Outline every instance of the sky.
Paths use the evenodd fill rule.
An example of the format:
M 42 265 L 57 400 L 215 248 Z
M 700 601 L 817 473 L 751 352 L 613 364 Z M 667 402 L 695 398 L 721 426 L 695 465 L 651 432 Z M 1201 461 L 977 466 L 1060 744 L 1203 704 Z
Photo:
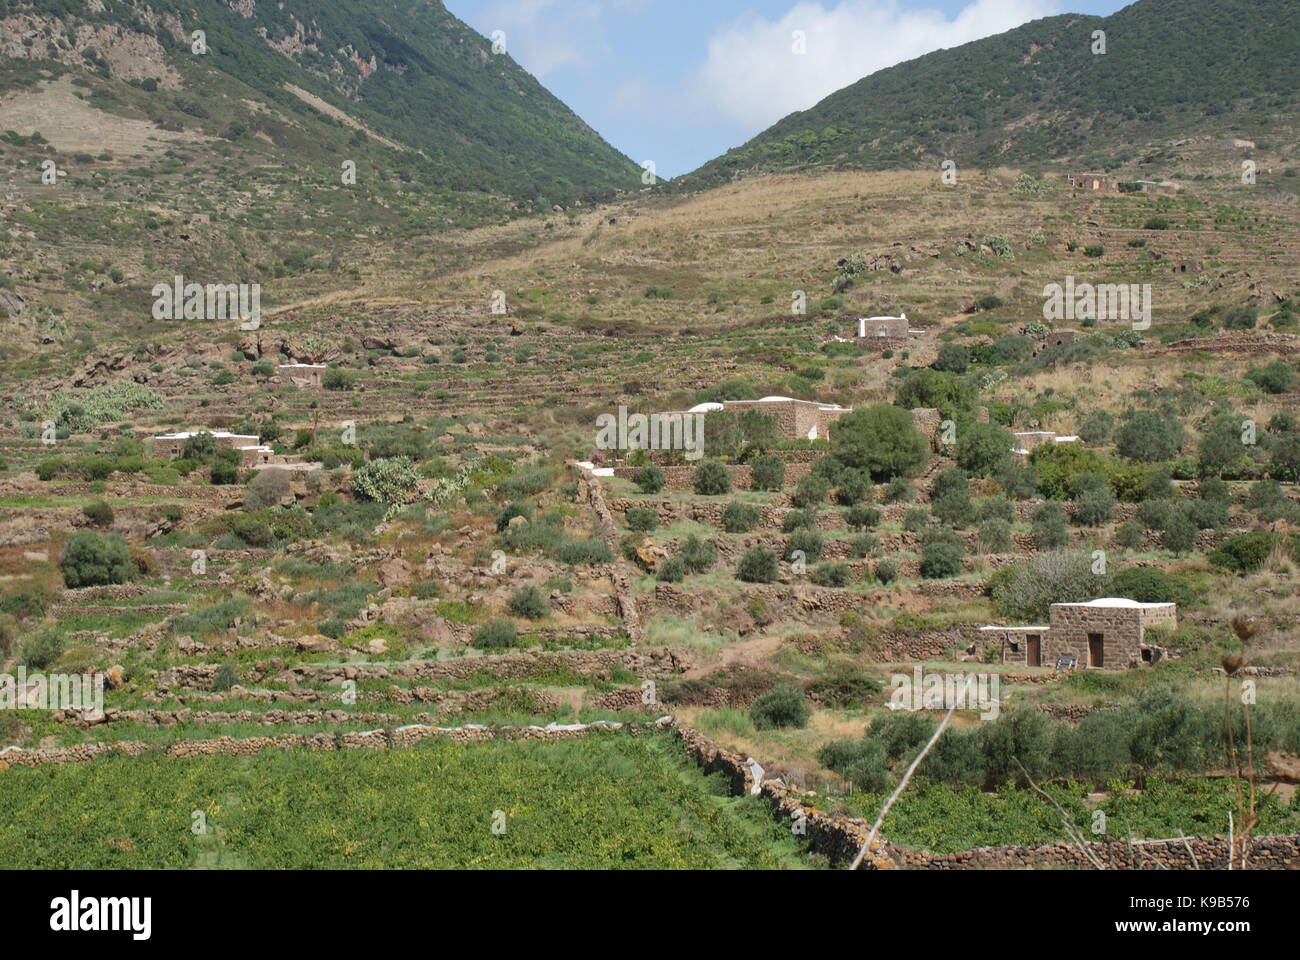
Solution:
M 487 37 L 502 30 L 508 53 L 620 151 L 639 164 L 651 161 L 660 177 L 678 176 L 741 144 L 791 112 L 809 108 L 829 94 L 873 72 L 932 51 L 1003 32 L 1028 21 L 1067 12 L 1108 16 L 1128 3 L 1120 0 L 443 0 L 448 10 Z

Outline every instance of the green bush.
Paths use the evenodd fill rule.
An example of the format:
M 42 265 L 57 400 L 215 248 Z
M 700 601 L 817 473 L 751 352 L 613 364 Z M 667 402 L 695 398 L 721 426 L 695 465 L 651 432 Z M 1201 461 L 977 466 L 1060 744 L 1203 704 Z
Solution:
M 831 442 L 835 455 L 848 466 L 865 471 L 875 480 L 888 480 L 897 476 L 911 476 L 918 472 L 929 462 L 930 452 L 927 440 L 915 429 L 910 411 L 895 406 L 879 404 L 843 415 L 836 423 Z
M 789 687 L 780 687 L 759 696 L 751 706 L 750 717 L 756 728 L 761 730 L 777 728 L 804 728 L 813 711 L 802 691 Z
M 646 533 L 656 528 L 659 523 L 658 514 L 652 509 L 644 507 L 630 507 L 625 514 L 625 522 L 630 529 L 637 532 Z
M 875 574 L 876 578 L 881 584 L 888 585 L 897 580 L 898 574 L 898 566 L 896 562 L 886 559 L 878 562 L 875 569 Z
M 801 551 L 804 555 L 807 562 L 812 563 L 820 558 L 824 545 L 824 539 L 820 532 L 807 527 L 800 527 L 792 532 L 787 539 L 783 557 L 787 561 L 792 561 L 796 551 Z
M 820 678 L 809 682 L 805 688 L 808 694 L 815 696 L 821 703 L 838 708 L 861 708 L 869 697 L 877 695 L 883 690 L 879 680 L 866 673 L 851 660 L 835 660 L 827 666 L 825 674 Z
M 46 628 L 34 632 L 21 643 L 18 656 L 20 661 L 28 668 L 34 670 L 45 670 L 61 656 L 66 646 L 66 640 L 63 634 L 54 628 Z
M 697 495 L 708 496 L 722 495 L 731 491 L 731 485 L 730 474 L 726 467 L 718 460 L 710 459 L 702 462 L 696 469 L 693 475 L 692 482 L 693 490 Z
M 728 533 L 739 534 L 751 532 L 757 525 L 759 521 L 759 513 L 756 508 L 738 501 L 731 501 L 724 510 L 721 519 L 722 528 Z
M 858 790 L 883 794 L 890 785 L 891 776 L 884 750 L 878 742 L 868 738 L 835 740 L 824 745 L 817 753 L 818 762 L 843 777 Z
M 516 591 L 509 597 L 509 610 L 513 615 L 530 620 L 544 619 L 550 612 L 549 602 L 542 590 L 535 586 L 527 586 Z
M 814 507 L 825 503 L 830 490 L 830 485 L 826 479 L 810 474 L 800 479 L 791 497 L 791 501 L 795 507 L 802 508 Z
M 214 692 L 227 692 L 239 681 L 234 667 L 228 663 L 223 663 L 218 668 L 212 680 L 210 689 Z
M 960 467 L 970 476 L 981 477 L 993 476 L 1004 472 L 1012 463 L 1012 450 L 1015 445 L 1011 432 L 998 424 L 977 422 L 963 427 L 957 439 L 957 460 Z
M 678 556 L 689 572 L 698 574 L 706 572 L 713 567 L 717 559 L 717 549 L 712 543 L 702 540 L 692 533 L 682 542 Z
M 1037 546 L 1041 549 L 1054 549 L 1065 545 L 1070 540 L 1066 522 L 1065 512 L 1060 504 L 1050 501 L 1042 504 L 1033 511 L 1032 518 L 1032 527 Z
M 660 492 L 665 484 L 665 478 L 661 469 L 654 465 L 647 465 L 637 470 L 633 477 L 633 481 L 643 494 L 654 494 Z
M 816 567 L 809 577 L 814 584 L 825 587 L 840 588 L 847 586 L 851 578 L 850 568 L 844 563 L 827 563 Z
M 114 521 L 114 512 L 109 504 L 101 500 L 83 507 L 83 513 L 94 526 L 101 527 L 111 527 Z
M 481 649 L 497 649 L 508 648 L 516 646 L 518 639 L 517 629 L 512 621 L 504 620 L 497 620 L 491 622 L 478 630 L 475 635 L 474 640 L 475 646 Z
M 778 457 L 769 454 L 756 457 L 751 464 L 751 485 L 753 490 L 777 491 L 784 485 L 785 472 L 785 462 Z
M 1081 525 L 1096 526 L 1109 522 L 1116 506 L 1116 501 L 1108 486 L 1094 486 L 1082 492 L 1076 501 L 1075 518 Z
M 656 579 L 661 582 L 680 583 L 688 573 L 686 562 L 679 556 L 670 558 L 661 563 L 656 572 Z
M 922 576 L 928 579 L 940 579 L 958 575 L 962 569 L 962 561 L 965 551 L 963 545 L 955 536 L 947 535 L 934 538 L 923 546 L 920 569 Z
M 881 514 L 880 509 L 860 504 L 849 508 L 845 513 L 845 519 L 850 528 L 857 530 L 863 530 L 875 527 L 880 521 Z
M 1274 534 L 1264 531 L 1252 531 L 1232 537 L 1225 541 L 1209 554 L 1209 559 L 1214 565 L 1238 574 L 1244 574 L 1256 572 L 1262 568 L 1273 548 L 1275 540 Z
M 131 573 L 130 555 L 126 541 L 118 535 L 89 532 L 76 532 L 69 536 L 64 546 L 60 560 L 60 567 L 66 587 L 73 588 L 126 583 Z
M 737 569 L 737 580 L 753 583 L 771 583 L 777 580 L 779 571 L 776 554 L 768 548 L 756 545 L 747 549 L 741 557 Z

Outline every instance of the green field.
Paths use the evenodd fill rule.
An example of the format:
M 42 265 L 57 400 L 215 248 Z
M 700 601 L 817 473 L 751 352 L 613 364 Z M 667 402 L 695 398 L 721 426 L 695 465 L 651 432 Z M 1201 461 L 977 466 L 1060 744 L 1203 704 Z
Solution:
M 465 746 L 435 740 L 404 750 L 323 752 L 271 750 L 251 757 L 172 758 L 157 754 L 103 758 L 88 764 L 12 769 L 0 774 L 0 868 L 470 869 L 474 868 L 699 869 L 791 868 L 808 862 L 758 798 L 733 799 L 693 767 L 666 736 L 639 737 L 596 737 L 564 742 L 489 742 Z M 205 812 L 208 834 L 192 833 L 193 811 Z M 505 812 L 505 833 L 492 832 L 494 811 Z

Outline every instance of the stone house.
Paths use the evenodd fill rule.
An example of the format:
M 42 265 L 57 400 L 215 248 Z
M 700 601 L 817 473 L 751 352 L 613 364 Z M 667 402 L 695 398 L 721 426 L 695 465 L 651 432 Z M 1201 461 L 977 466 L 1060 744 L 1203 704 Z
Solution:
M 829 439 L 831 424 L 852 409 L 837 405 L 778 396 L 769 396 L 759 400 L 747 401 L 724 401 L 721 408 L 731 412 L 754 410 L 775 417 L 779 434 L 788 439 Z
M 898 316 L 878 316 L 866 318 L 859 318 L 857 337 L 862 338 L 907 339 L 910 335 L 909 321 L 903 312 Z
M 1075 443 L 1080 441 L 1080 437 L 1073 435 L 1060 435 L 1053 431 L 1036 430 L 1036 431 L 1013 432 L 1014 444 L 1012 451 L 1016 458 L 1024 458 L 1038 447 L 1051 443 Z
M 259 436 L 234 434 L 224 431 L 205 431 L 210 433 L 219 447 L 238 451 L 241 459 L 240 466 L 244 469 L 260 470 L 275 467 L 296 471 L 306 471 L 320 468 L 320 463 L 306 463 L 298 456 L 276 454 L 271 446 L 261 444 Z M 176 459 L 181 456 L 186 441 L 204 431 L 188 431 L 179 433 L 154 436 L 153 441 L 154 457 Z
M 1030 666 L 1054 666 L 1064 658 L 1073 658 L 1078 666 L 1094 669 L 1126 669 L 1156 662 L 1169 656 L 1165 648 L 1148 641 L 1147 630 L 1153 627 L 1174 629 L 1177 625 L 1177 612 L 1175 603 L 1146 603 L 1124 598 L 1102 598 L 1086 602 L 1051 604 L 1047 626 L 984 626 L 979 628 L 980 643 L 998 645 L 1000 663 Z
M 1070 186 L 1081 189 L 1095 191 L 1116 189 L 1113 179 L 1105 174 L 1095 173 L 1075 173 L 1067 176 L 1067 180 Z
M 320 388 L 322 384 L 322 379 L 327 367 L 321 364 L 292 363 L 294 364 L 279 364 L 276 369 L 276 375 L 283 380 L 291 383 L 295 386 L 301 388 Z
M 1079 331 L 1072 329 L 1061 329 L 1052 331 L 1043 338 L 1039 350 L 1051 347 L 1073 342 L 1084 335 Z
M 178 459 L 181 455 L 186 441 L 204 432 L 210 433 L 218 447 L 237 450 L 251 449 L 259 446 L 260 438 L 256 435 L 240 435 L 219 431 L 188 431 L 159 435 L 152 438 L 154 456 L 158 458 Z

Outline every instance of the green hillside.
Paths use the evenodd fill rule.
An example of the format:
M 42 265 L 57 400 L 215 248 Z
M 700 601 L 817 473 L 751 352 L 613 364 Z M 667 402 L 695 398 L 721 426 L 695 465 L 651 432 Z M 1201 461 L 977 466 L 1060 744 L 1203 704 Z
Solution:
M 1300 87 L 1295 56 L 1300 47 L 1300 5 L 1293 0 L 1142 0 L 1106 18 L 1070 14 L 1034 21 L 1003 34 L 934 53 L 885 69 L 829 96 L 809 110 L 790 115 L 756 137 L 677 181 L 682 187 L 705 188 L 742 176 L 794 169 L 885 169 L 939 164 L 940 159 L 954 159 L 959 165 L 1028 162 L 1064 157 L 1096 160 L 1121 159 L 1132 147 L 1203 132 L 1227 135 L 1241 125 L 1255 134 L 1294 119 Z M 1106 53 L 1092 53 L 1095 30 L 1105 31 Z
M 0 0 L 0 17 L 37 35 L 23 40 L 19 59 L 5 58 L 0 93 L 42 80 L 40 70 L 87 72 L 101 82 L 97 106 L 107 110 L 253 146 L 265 140 L 298 165 L 344 156 L 372 160 L 390 178 L 438 189 L 496 194 L 533 208 L 601 198 L 639 185 L 639 170 L 505 54 L 493 54 L 491 43 L 445 10 L 439 0 L 286 0 L 276 3 L 247 0 L 105 0 L 99 5 L 80 0 Z M 198 57 L 190 50 L 193 30 L 205 30 L 209 53 Z M 357 135 L 358 124 L 374 135 Z

